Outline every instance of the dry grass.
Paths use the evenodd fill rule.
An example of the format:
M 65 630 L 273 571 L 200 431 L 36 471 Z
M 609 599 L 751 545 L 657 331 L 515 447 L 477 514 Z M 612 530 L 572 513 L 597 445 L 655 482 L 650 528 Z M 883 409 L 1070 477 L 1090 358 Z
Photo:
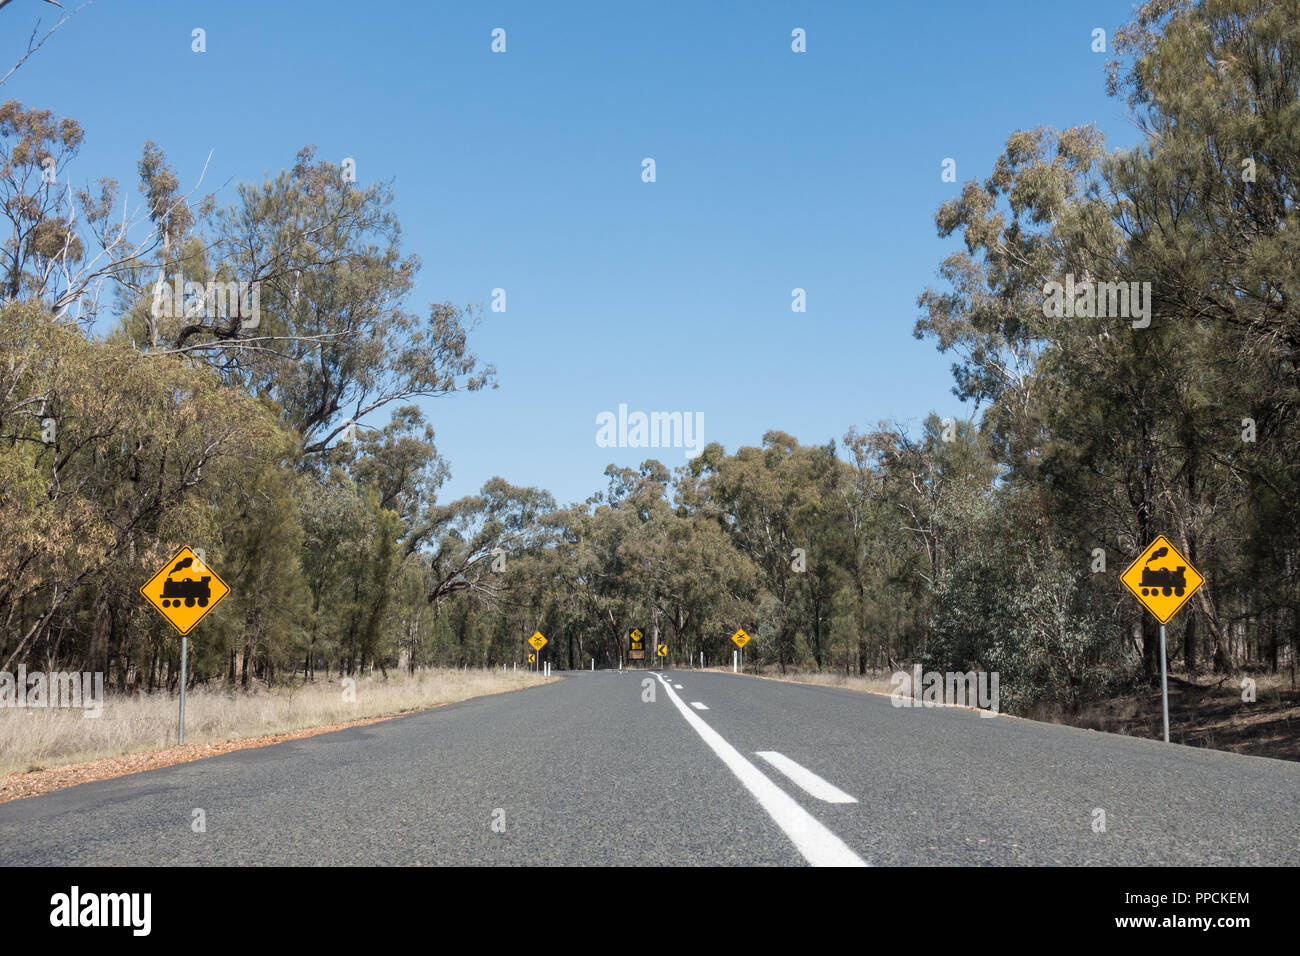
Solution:
M 1169 684 L 1170 739 L 1176 743 L 1280 759 L 1300 760 L 1300 691 L 1291 685 L 1289 674 L 1260 672 L 1234 675 L 1227 678 L 1203 674 L 1191 675 L 1173 670 Z M 1132 695 L 1090 703 L 1074 714 L 1051 708 L 1037 708 L 1030 716 L 1034 719 L 1073 725 L 1108 732 L 1159 739 L 1163 736 L 1161 695 L 1157 688 Z M 1256 681 L 1256 701 L 1242 701 L 1241 679 L 1248 675 Z
M 259 737 L 424 709 L 477 696 L 515 690 L 552 681 L 527 671 L 431 669 L 413 675 L 367 676 L 356 679 L 355 701 L 345 700 L 340 680 L 321 681 L 292 688 L 258 689 L 247 693 L 201 688 L 186 694 L 186 745 Z M 169 748 L 176 744 L 178 698 L 162 694 L 107 697 L 99 718 L 86 718 L 81 710 L 0 708 L 0 776 L 84 761 Z
M 1242 702 L 1241 673 L 1228 678 L 1174 671 L 1169 675 L 1171 742 L 1279 759 L 1300 760 L 1300 691 L 1292 686 L 1289 674 L 1260 672 L 1249 674 L 1256 682 L 1256 701 Z M 1076 714 L 1057 706 L 1039 705 L 1023 715 L 1029 719 L 1153 739 L 1162 738 L 1161 696 L 1157 688 L 1139 693 L 1088 703 Z M 840 687 L 858 691 L 890 695 L 894 688 L 889 671 L 860 676 L 840 673 L 788 671 L 784 676 L 774 669 L 765 669 L 755 676 L 794 682 Z M 728 667 L 709 670 L 731 671 Z
M 746 675 L 797 683 L 802 683 L 843 688 L 863 692 L 888 695 L 895 689 L 889 671 L 871 672 L 865 675 L 847 674 L 837 671 L 801 671 L 791 668 L 784 675 L 776 668 L 763 668 L 757 671 L 750 666 L 746 671 Z M 731 673 L 730 665 L 723 667 L 708 667 L 708 671 Z

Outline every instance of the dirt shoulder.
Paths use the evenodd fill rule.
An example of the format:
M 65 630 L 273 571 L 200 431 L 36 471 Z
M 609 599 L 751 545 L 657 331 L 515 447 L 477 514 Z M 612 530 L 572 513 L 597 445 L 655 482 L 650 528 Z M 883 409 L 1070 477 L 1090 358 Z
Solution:
M 1243 701 L 1242 677 L 1171 677 L 1169 684 L 1170 742 L 1263 757 L 1300 761 L 1300 690 L 1289 687 L 1289 680 L 1278 680 L 1259 674 L 1256 701 Z M 1163 736 L 1161 695 L 1158 688 L 1135 695 L 1090 705 L 1077 715 L 1048 715 L 1038 718 L 1108 732 L 1159 739 Z
M 113 778 L 203 759 L 239 750 L 257 748 L 385 721 L 477 697 L 510 692 L 557 681 L 559 676 L 498 690 L 483 690 L 417 706 L 406 706 L 393 712 L 369 716 L 341 722 L 331 722 L 266 734 L 243 736 L 233 733 L 227 739 L 205 740 L 199 742 L 156 749 L 137 749 L 130 752 L 21 772 L 12 772 L 0 778 L 0 803 L 35 796 L 88 782 Z
M 1291 687 L 1289 675 L 1268 674 L 1220 676 L 1172 674 L 1169 684 L 1171 742 L 1256 756 L 1300 761 L 1300 689 Z M 1158 688 L 1087 705 L 1078 714 L 1040 707 L 1023 718 L 1158 740 L 1163 737 L 1161 696 Z M 746 675 L 791 682 L 844 688 L 860 692 L 888 695 L 890 683 L 886 675 L 864 677 L 792 672 Z M 1243 676 L 1256 680 L 1256 700 L 1243 702 Z

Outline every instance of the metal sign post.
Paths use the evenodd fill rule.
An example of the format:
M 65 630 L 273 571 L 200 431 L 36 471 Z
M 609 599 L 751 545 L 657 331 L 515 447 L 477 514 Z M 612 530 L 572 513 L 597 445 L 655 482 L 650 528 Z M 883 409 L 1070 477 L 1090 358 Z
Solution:
M 750 637 L 743 629 L 739 629 L 732 636 L 731 640 L 734 642 L 739 650 L 739 658 L 740 672 L 743 673 L 743 648 L 750 639 Z M 735 672 L 735 658 L 733 655 L 733 672 Z
M 548 643 L 548 639 L 537 630 L 532 637 L 528 639 L 528 643 L 532 646 L 537 653 L 529 657 L 535 661 L 535 671 L 540 674 L 542 670 L 542 662 L 540 656 L 541 649 Z
M 183 545 L 139 590 L 141 594 L 173 627 L 182 638 L 177 744 L 184 745 L 184 722 L 187 676 L 187 635 L 230 592 L 230 588 L 207 563 L 203 549 L 195 550 Z
M 1169 713 L 1167 679 L 1166 627 L 1162 624 L 1160 628 L 1160 645 L 1161 667 L 1163 723 L 1163 738 L 1166 743 L 1170 742 L 1169 729 Z
M 178 745 L 184 745 L 184 733 L 185 701 L 187 677 L 187 636 L 182 635 L 182 650 L 180 670 L 179 720 L 178 727 Z
M 1160 654 L 1162 701 L 1163 738 L 1166 743 L 1170 742 L 1167 668 L 1166 625 L 1204 583 L 1204 578 L 1188 559 L 1184 557 L 1165 536 L 1160 535 L 1150 543 L 1121 576 L 1120 581 L 1160 623 Z

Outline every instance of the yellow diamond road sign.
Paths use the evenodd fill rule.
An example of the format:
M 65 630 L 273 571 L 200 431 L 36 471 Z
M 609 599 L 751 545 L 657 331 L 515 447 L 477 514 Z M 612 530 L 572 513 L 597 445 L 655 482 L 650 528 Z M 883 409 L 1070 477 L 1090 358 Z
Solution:
M 1204 578 L 1172 544 L 1161 534 L 1146 548 L 1121 576 L 1122 583 L 1162 624 L 1166 624 L 1204 583 Z
M 185 635 L 231 591 L 227 584 L 188 547 L 181 547 L 139 591 L 173 625 L 180 634 Z
M 528 643 L 536 650 L 540 651 L 541 648 L 549 641 L 538 631 L 529 639 Z
M 743 648 L 750 639 L 749 635 L 741 629 L 734 634 L 731 639 L 738 647 Z

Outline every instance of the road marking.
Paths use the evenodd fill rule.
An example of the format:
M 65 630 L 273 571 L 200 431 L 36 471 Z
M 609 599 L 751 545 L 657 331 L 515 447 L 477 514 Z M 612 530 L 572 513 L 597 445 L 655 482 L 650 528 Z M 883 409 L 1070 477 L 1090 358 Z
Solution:
M 761 751 L 755 753 L 812 796 L 825 802 L 842 804 L 857 803 L 857 800 L 819 776 L 781 753 L 773 751 Z
M 691 706 L 698 710 L 707 710 L 709 709 L 706 705 L 701 702 L 691 702 Z
M 817 866 L 865 866 L 869 865 L 730 744 L 682 701 L 667 681 L 660 677 L 671 700 L 688 723 L 749 791 L 810 864 Z
M 678 684 L 674 684 L 674 688 L 679 690 L 682 689 L 682 685 Z

